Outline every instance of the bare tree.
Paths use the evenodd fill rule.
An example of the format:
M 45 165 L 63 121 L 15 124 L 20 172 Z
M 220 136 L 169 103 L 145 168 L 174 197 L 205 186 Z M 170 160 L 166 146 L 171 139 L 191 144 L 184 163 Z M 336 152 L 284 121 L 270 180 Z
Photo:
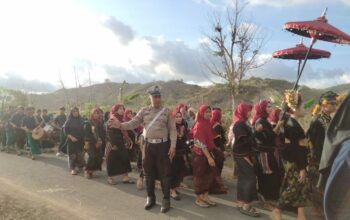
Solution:
M 74 70 L 75 81 L 76 89 L 76 104 L 74 105 L 79 106 L 81 105 L 79 95 L 79 90 L 81 87 L 80 81 L 79 78 L 79 74 L 76 69 L 76 67 L 75 65 L 73 70 Z
M 64 84 L 64 82 L 62 78 L 60 71 L 58 74 L 59 80 L 60 83 L 63 91 L 65 95 L 66 101 L 66 102 L 68 105 L 69 108 L 71 106 L 69 96 Z
M 91 104 L 93 100 L 92 95 L 93 97 L 93 93 L 92 89 L 93 91 L 92 87 L 91 74 L 89 68 L 88 70 L 89 84 L 89 101 Z
M 230 90 L 230 93 L 232 97 L 232 104 L 234 107 L 234 98 L 240 91 L 240 85 L 242 80 L 248 72 L 265 64 L 258 61 L 258 56 L 265 43 L 266 36 L 262 33 L 262 29 L 250 22 L 244 21 L 242 17 L 243 12 L 247 4 L 240 5 L 240 0 L 232 0 L 232 7 L 228 7 L 223 21 L 220 16 L 215 16 L 211 21 L 212 28 L 210 34 L 206 34 L 208 42 L 203 44 L 204 48 L 209 54 L 208 59 L 204 64 L 209 73 L 225 81 Z

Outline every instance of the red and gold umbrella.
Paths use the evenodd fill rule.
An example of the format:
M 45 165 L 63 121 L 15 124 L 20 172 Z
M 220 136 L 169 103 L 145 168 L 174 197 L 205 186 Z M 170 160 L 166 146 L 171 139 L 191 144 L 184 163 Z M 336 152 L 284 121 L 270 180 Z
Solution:
M 284 59 L 293 60 L 297 60 L 298 62 L 298 72 L 297 76 L 299 75 L 301 62 L 306 56 L 307 53 L 309 49 L 310 48 L 306 47 L 303 43 L 299 43 L 301 44 L 298 44 L 294 47 L 281 50 L 275 51 L 272 55 L 273 58 Z M 330 52 L 323 50 L 315 49 L 311 49 L 307 59 L 314 59 L 329 58 L 331 54 Z
M 306 55 L 302 66 L 296 81 L 294 88 L 295 89 L 297 88 L 300 77 L 303 71 L 309 55 L 316 40 L 321 40 L 335 43 L 344 44 L 350 44 L 350 35 L 346 34 L 335 27 L 329 24 L 325 16 L 327 8 L 322 15 L 322 16 L 314 20 L 310 21 L 293 22 L 289 22 L 284 25 L 284 29 L 285 29 L 294 33 L 302 36 L 311 38 L 311 44 L 308 51 Z

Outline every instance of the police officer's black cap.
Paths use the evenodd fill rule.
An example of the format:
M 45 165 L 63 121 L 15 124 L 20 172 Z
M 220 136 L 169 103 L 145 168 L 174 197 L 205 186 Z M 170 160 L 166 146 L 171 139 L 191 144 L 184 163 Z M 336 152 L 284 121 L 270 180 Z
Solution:
M 149 95 L 154 96 L 161 96 L 161 88 L 157 85 L 150 87 L 147 91 Z

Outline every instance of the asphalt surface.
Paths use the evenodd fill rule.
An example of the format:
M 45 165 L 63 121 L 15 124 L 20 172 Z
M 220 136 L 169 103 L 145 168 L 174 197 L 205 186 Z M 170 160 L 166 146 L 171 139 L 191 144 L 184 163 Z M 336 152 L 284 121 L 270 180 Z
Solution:
M 233 180 L 225 180 L 229 189 L 229 194 L 223 195 L 217 195 L 210 197 L 217 203 L 217 207 L 205 208 L 200 208 L 194 204 L 195 194 L 191 188 L 179 190 L 181 194 L 181 201 L 176 201 L 172 200 L 172 208 L 168 213 L 164 214 L 160 213 L 161 192 L 157 189 L 157 206 L 149 211 L 143 209 L 146 194 L 145 190 L 137 190 L 134 185 L 122 184 L 121 177 L 115 178 L 118 184 L 114 186 L 108 185 L 106 181 L 106 171 L 97 172 L 95 178 L 90 180 L 83 177 L 82 173 L 76 176 L 71 176 L 68 170 L 67 161 L 67 157 L 57 157 L 52 154 L 44 154 L 34 161 L 27 156 L 18 156 L 11 154 L 0 152 L 0 185 L 2 189 L 0 191 L 0 212 L 1 210 L 0 219 L 99 219 L 103 220 L 124 219 L 217 219 L 244 220 L 253 218 L 241 214 L 235 207 L 234 199 L 235 189 Z M 259 209 L 262 213 L 261 220 L 270 219 L 269 211 Z M 295 219 L 289 212 L 283 219 Z M 130 175 L 135 181 L 138 174 L 135 172 Z M 17 210 L 25 210 L 28 212 L 21 213 Z M 34 209 L 38 212 L 29 212 Z M 190 180 L 187 184 L 191 184 Z M 12 201 L 12 205 L 8 202 Z M 11 208 L 14 206 L 18 208 Z

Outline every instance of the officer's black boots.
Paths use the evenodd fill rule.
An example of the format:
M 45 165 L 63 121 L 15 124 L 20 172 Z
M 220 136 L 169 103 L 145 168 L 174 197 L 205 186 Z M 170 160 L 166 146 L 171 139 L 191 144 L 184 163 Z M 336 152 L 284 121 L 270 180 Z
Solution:
M 161 211 L 162 213 L 166 213 L 170 208 L 170 185 L 171 183 L 170 178 L 165 178 L 161 181 L 163 196 L 164 196 L 163 199 L 161 207 Z
M 165 213 L 169 211 L 170 209 L 170 200 L 163 199 L 161 207 L 161 213 Z
M 155 198 L 156 197 L 147 197 L 147 199 L 144 207 L 147 211 L 148 210 L 155 206 L 156 203 Z
M 146 176 L 145 180 L 146 179 L 147 199 L 144 207 L 147 211 L 148 210 L 155 206 L 156 202 L 155 191 L 155 180 L 151 178 L 147 178 Z

